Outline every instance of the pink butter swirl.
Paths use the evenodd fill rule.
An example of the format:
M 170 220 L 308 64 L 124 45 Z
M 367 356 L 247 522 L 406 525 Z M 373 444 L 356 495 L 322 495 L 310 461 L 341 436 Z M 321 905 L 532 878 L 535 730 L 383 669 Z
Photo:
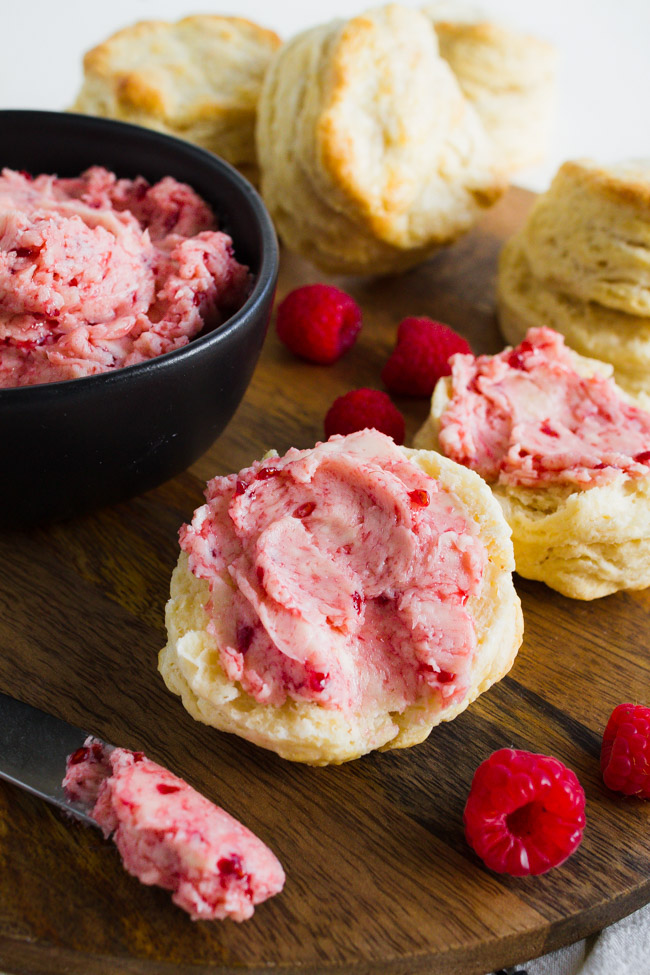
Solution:
M 256 463 L 238 475 L 213 478 L 206 487 L 207 502 L 180 531 L 181 548 L 188 554 L 190 571 L 209 582 L 211 598 L 207 608 L 225 674 L 261 703 L 279 706 L 289 699 L 360 713 L 365 710 L 401 713 L 408 705 L 435 695 L 443 708 L 464 698 L 478 641 L 466 601 L 480 590 L 487 554 L 475 523 L 458 497 L 414 463 L 386 436 L 374 430 L 365 430 Z
M 156 885 L 172 891 L 172 900 L 195 920 L 232 919 L 240 922 L 251 917 L 255 906 L 281 890 L 286 877 L 276 857 L 262 841 L 236 819 L 195 790 L 183 780 L 149 759 L 143 753 L 107 746 L 89 737 L 82 747 L 68 757 L 63 787 L 69 800 L 80 804 L 117 846 L 125 869 L 146 885 Z
M 623 475 L 638 477 L 650 473 L 650 414 L 622 397 L 611 380 L 599 374 L 580 376 L 561 335 L 548 328 L 531 328 L 522 344 L 494 356 L 454 355 L 451 360 L 451 399 L 440 419 L 439 443 L 446 456 L 478 472 L 490 482 L 534 488 L 548 484 L 567 484 L 585 488 L 606 484 Z
M 87 376 L 144 361 L 187 344 L 207 324 L 218 325 L 244 302 L 249 289 L 249 273 L 234 257 L 231 238 L 217 230 L 212 209 L 189 187 L 168 176 L 152 186 L 144 179 L 124 180 L 98 166 L 75 178 L 60 179 L 51 175 L 31 176 L 5 169 L 0 176 L 0 387 L 30 385 Z

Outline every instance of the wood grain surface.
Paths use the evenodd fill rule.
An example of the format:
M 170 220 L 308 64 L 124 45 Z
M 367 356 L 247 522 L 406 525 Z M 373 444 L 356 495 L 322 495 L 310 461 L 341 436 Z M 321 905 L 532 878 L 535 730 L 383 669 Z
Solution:
M 524 960 L 581 937 L 650 901 L 650 805 L 610 795 L 601 783 L 598 762 L 600 738 L 608 713 L 621 700 L 648 701 L 650 592 L 621 593 L 588 604 L 569 600 L 538 584 L 516 579 L 525 614 L 525 642 L 510 674 L 455 721 L 435 729 L 426 743 L 408 750 L 371 755 L 343 766 L 316 769 L 292 764 L 242 741 L 193 722 L 156 673 L 156 655 L 164 640 L 163 615 L 169 580 L 178 552 L 177 529 L 199 503 L 206 478 L 242 468 L 268 448 L 306 447 L 322 437 L 322 417 L 335 396 L 360 385 L 380 386 L 380 371 L 394 341 L 397 323 L 406 314 L 426 314 L 447 321 L 466 335 L 478 353 L 502 347 L 493 311 L 496 258 L 501 241 L 521 224 L 532 197 L 514 189 L 473 234 L 420 268 L 398 277 L 344 282 L 363 307 L 365 327 L 355 348 L 332 368 L 308 366 L 279 346 L 272 329 L 246 399 L 223 436 L 191 470 L 142 497 L 69 523 L 0 535 L 0 689 L 54 713 L 112 742 L 141 750 L 181 775 L 256 831 L 278 854 L 288 875 L 285 892 L 259 907 L 247 923 L 193 923 L 160 889 L 143 887 L 122 870 L 116 850 L 96 831 L 68 821 L 45 803 L 0 783 L 0 970 L 25 975 L 147 975 L 373 973 L 472 975 Z M 539 878 L 509 878 L 488 873 L 464 842 L 461 813 L 474 769 L 492 750 L 509 745 L 556 755 L 576 771 L 588 796 L 588 823 L 582 848 L 563 866 Z M 278 295 L 302 283 L 323 279 L 315 270 L 284 253 Z M 400 400 L 410 438 L 427 413 L 425 400 Z M 10 458 L 5 458 L 3 476 L 10 476 Z

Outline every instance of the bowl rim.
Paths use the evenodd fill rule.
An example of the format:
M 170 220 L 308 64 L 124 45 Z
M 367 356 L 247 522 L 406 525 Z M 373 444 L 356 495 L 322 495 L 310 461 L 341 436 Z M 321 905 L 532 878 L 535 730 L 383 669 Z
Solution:
M 262 198 L 252 185 L 230 164 L 210 151 L 179 138 L 142 126 L 121 121 L 76 113 L 26 109 L 0 109 L 0 126 L 6 121 L 32 119 L 34 123 L 59 121 L 82 129 L 87 128 L 115 136 L 123 131 L 155 146 L 172 145 L 188 157 L 213 168 L 218 177 L 231 185 L 245 197 L 257 221 L 261 237 L 259 269 L 254 273 L 253 288 L 242 306 L 212 331 L 189 341 L 186 345 L 148 360 L 89 376 L 38 384 L 0 388 L 0 405 L 12 400 L 61 398 L 74 389 L 81 394 L 89 387 L 97 390 L 126 382 L 132 377 L 164 371 L 178 361 L 192 360 L 207 348 L 223 343 L 231 333 L 244 325 L 275 288 L 279 265 L 279 246 L 274 226 Z

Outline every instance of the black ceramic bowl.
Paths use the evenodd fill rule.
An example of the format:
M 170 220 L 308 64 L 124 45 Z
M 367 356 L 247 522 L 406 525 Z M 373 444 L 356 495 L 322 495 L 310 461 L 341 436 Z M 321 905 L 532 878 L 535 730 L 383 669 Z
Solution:
M 187 143 L 137 126 L 72 114 L 34 111 L 0 111 L 0 167 L 73 177 L 92 165 L 102 165 L 124 178 L 142 175 L 152 182 L 169 175 L 192 186 L 214 209 L 221 229 L 232 235 L 236 258 L 251 269 L 254 280 L 252 292 L 242 308 L 218 328 L 191 341 L 186 347 L 142 363 L 99 375 L 57 383 L 0 390 L 0 523 L 5 527 L 65 518 L 123 499 L 152 488 L 187 467 L 204 452 L 229 422 L 247 387 L 264 340 L 277 276 L 278 254 L 274 228 L 258 194 L 232 167 L 213 155 Z

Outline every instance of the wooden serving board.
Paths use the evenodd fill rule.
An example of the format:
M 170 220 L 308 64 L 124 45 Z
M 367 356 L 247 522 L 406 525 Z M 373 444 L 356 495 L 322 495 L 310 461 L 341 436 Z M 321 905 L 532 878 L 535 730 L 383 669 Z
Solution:
M 650 804 L 614 797 L 601 784 L 598 759 L 602 729 L 613 706 L 625 700 L 650 702 L 649 626 L 650 592 L 622 593 L 590 603 L 567 600 L 542 585 L 516 579 L 524 607 L 525 640 L 511 673 L 456 720 L 435 730 L 424 744 L 408 750 L 371 755 L 343 766 L 313 769 L 283 761 L 273 754 L 192 721 L 155 671 L 157 654 L 164 641 L 163 610 L 177 553 L 177 530 L 201 501 L 206 478 L 240 469 L 269 448 L 307 447 L 322 437 L 322 419 L 333 398 L 356 386 L 377 386 L 400 319 L 411 313 L 441 318 L 467 335 L 477 353 L 501 348 L 494 313 L 494 283 L 498 246 L 522 221 L 533 197 L 514 189 L 475 232 L 427 264 L 399 277 L 343 283 L 362 305 L 365 325 L 356 347 L 332 368 L 300 364 L 270 335 L 247 396 L 224 435 L 192 469 L 145 496 L 67 524 L 0 536 L 0 688 L 115 743 L 146 751 L 245 822 L 273 847 L 287 870 L 287 887 L 245 923 L 193 923 L 160 889 L 143 887 L 122 870 L 117 853 L 97 832 L 68 821 L 50 807 L 13 787 L 0 784 L 0 970 L 25 975 L 128 975 L 225 973 L 471 975 L 514 964 L 584 936 L 650 901 Z M 582 846 L 565 865 L 539 878 L 509 878 L 488 873 L 463 840 L 462 811 L 474 769 L 490 752 L 506 745 L 557 755 L 577 772 L 588 797 L 588 824 Z M 284 253 L 278 295 L 300 284 L 323 279 L 315 270 Z M 427 415 L 425 400 L 402 400 L 409 439 Z

